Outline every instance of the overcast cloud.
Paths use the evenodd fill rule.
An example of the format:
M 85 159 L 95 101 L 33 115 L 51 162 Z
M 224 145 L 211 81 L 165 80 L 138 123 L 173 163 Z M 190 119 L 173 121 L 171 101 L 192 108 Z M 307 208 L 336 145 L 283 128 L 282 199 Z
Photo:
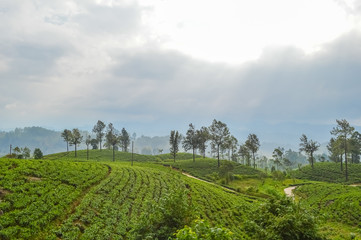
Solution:
M 22 1 L 3 0 L 0 5 L 0 129 L 38 125 L 58 129 L 77 127 L 90 128 L 98 119 L 119 124 L 118 128 L 128 125 L 131 131 L 156 135 L 166 134 L 171 129 L 185 129 L 191 121 L 198 126 L 211 123 L 214 117 L 231 125 L 235 135 L 265 131 L 265 126 L 277 126 L 269 136 L 265 133 L 263 137 L 276 136 L 282 125 L 323 125 L 334 124 L 335 119 L 346 118 L 354 125 L 361 126 L 360 96 L 361 78 L 361 1 L 334 1 L 335 7 L 349 24 L 326 41 L 317 42 L 312 51 L 306 51 L 303 46 L 290 43 L 271 43 L 260 48 L 258 56 L 237 62 L 224 60 L 216 61 L 212 58 L 208 59 L 195 51 L 194 54 L 175 44 L 178 40 L 171 40 L 180 33 L 167 35 L 156 32 L 157 26 L 149 24 L 161 1 L 104 1 L 44 1 L 40 0 Z M 176 26 L 181 29 L 191 22 L 186 15 Z M 210 45 L 209 52 L 213 48 L 220 52 L 227 42 Z M 221 39 L 232 39 L 232 35 L 214 32 L 214 36 L 224 34 Z M 296 129 L 295 136 L 303 134 Z M 198 8 L 198 14 L 202 17 L 202 11 Z M 247 45 L 242 43 L 240 34 L 239 45 Z M 324 14 L 320 10 L 319 19 Z M 194 42 L 200 41 L 194 36 Z M 257 30 L 257 25 L 250 26 Z M 224 28 L 235 26 L 220 26 Z

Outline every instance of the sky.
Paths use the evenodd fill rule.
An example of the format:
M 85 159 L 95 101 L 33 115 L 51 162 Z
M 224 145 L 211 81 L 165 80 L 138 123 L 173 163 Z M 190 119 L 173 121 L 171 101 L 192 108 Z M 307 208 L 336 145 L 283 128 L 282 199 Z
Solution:
M 329 132 L 336 124 L 336 119 L 346 119 L 357 128 L 361 125 L 361 0 L 256 0 L 252 1 L 238 0 L 122 0 L 65 0 L 1 0 L 0 8 L 0 130 L 10 130 L 18 127 L 41 126 L 56 130 L 76 127 L 89 131 L 98 119 L 107 123 L 112 122 L 118 130 L 123 127 L 139 135 L 162 136 L 174 129 L 185 132 L 191 122 L 198 128 L 210 125 L 213 119 L 223 121 L 230 127 L 231 133 L 242 141 L 251 133 L 256 133 L 262 142 L 295 143 L 303 133 L 320 142 L 328 141 L 331 136 Z

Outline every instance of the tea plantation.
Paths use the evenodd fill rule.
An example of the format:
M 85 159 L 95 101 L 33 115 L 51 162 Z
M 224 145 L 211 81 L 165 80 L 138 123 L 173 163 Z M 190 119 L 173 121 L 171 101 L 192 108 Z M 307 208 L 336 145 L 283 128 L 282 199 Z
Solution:
M 215 160 L 198 158 L 193 162 L 191 154 L 184 154 L 174 163 L 165 155 L 153 156 L 133 155 L 134 164 L 130 153 L 116 152 L 115 161 L 112 161 L 112 150 L 93 150 L 88 153 L 84 150 L 79 152 L 76 159 L 73 152 L 48 155 L 40 160 L 23 160 L 0 158 L 0 239 L 198 239 L 226 239 L 337 239 L 341 236 L 348 236 L 359 223 L 359 196 L 354 187 L 341 194 L 339 198 L 327 194 L 327 185 L 317 184 L 300 186 L 296 192 L 302 206 L 279 194 L 288 183 L 304 183 L 304 180 L 274 179 L 261 171 L 226 161 L 217 169 Z M 212 180 L 212 176 L 216 175 L 220 178 L 216 183 L 229 176 L 223 172 L 231 171 L 238 178 L 231 180 L 233 184 L 241 184 L 258 183 L 266 194 L 251 192 L 259 190 L 254 185 L 251 191 L 236 191 L 185 176 L 179 168 L 202 178 Z M 343 234 L 331 235 L 324 228 L 330 223 L 325 216 L 331 217 L 349 227 Z M 323 200 L 311 197 L 318 191 Z M 331 229 L 339 232 L 340 228 L 336 227 Z M 357 232 L 354 239 L 360 236 Z M 337 185 L 331 191 L 336 191 Z M 335 213 L 329 214 L 332 209 Z

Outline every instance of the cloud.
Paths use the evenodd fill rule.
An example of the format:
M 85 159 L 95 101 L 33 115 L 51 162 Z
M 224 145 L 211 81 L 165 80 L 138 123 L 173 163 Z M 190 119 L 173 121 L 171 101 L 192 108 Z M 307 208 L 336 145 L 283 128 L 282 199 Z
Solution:
M 263 49 L 261 56 L 256 60 L 242 64 L 214 63 L 195 58 L 176 50 L 168 50 L 152 36 L 143 21 L 144 13 L 153 10 L 137 5 L 133 0 L 125 4 L 115 1 L 90 1 L 65 2 L 60 0 L 38 5 L 24 1 L 24 5 L 6 1 L 0 11 L 0 29 L 3 33 L 0 37 L 0 108 L 3 128 L 16 127 L 20 124 L 68 127 L 91 124 L 100 118 L 107 122 L 138 123 L 140 128 L 146 123 L 159 129 L 166 126 L 182 124 L 186 127 L 189 122 L 209 123 L 215 117 L 241 129 L 243 124 L 255 128 L 267 123 L 279 126 L 284 122 L 328 124 L 338 118 L 360 119 L 361 114 L 358 108 L 361 70 L 361 33 L 355 29 L 319 47 L 317 51 L 310 54 L 294 46 L 273 45 Z

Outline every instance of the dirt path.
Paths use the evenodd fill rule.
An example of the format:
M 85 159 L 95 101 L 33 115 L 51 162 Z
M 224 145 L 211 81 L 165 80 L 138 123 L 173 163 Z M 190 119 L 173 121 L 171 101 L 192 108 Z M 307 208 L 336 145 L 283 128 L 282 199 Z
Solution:
M 296 189 L 297 186 L 290 186 L 292 187 L 285 188 L 284 191 L 287 197 L 292 197 L 290 198 L 294 199 L 294 195 L 293 190 Z
M 221 187 L 222 188 L 227 191 L 234 193 L 235 193 L 237 192 L 233 190 L 220 185 L 216 184 L 212 182 L 207 181 L 196 177 L 184 172 L 182 172 L 182 174 L 190 178 L 194 179 L 210 184 Z
M 352 184 L 348 186 L 356 187 L 360 187 L 361 185 L 361 183 L 356 183 L 358 184 Z

